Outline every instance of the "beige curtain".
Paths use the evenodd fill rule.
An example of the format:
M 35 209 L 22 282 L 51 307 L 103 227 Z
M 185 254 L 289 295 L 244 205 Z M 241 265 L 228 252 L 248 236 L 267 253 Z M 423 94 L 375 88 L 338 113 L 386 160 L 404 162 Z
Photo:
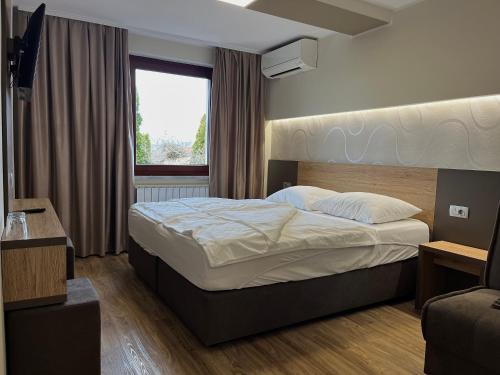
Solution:
M 217 48 L 212 81 L 210 136 L 209 162 L 210 168 L 210 196 L 240 199 L 249 198 L 259 198 L 263 197 L 264 173 L 264 79 L 261 73 L 261 57 L 257 55 L 225 49 Z
M 132 117 L 128 47 L 128 35 L 126 30 L 56 17 L 48 16 L 45 21 L 31 103 L 17 102 L 17 122 L 15 132 L 16 176 L 16 187 L 17 197 L 50 197 L 67 233 L 71 237 L 80 256 L 103 255 L 109 252 L 118 253 L 127 249 L 127 212 L 133 197 L 132 177 L 133 173 Z M 18 35 L 26 26 L 30 14 L 19 11 L 17 18 Z

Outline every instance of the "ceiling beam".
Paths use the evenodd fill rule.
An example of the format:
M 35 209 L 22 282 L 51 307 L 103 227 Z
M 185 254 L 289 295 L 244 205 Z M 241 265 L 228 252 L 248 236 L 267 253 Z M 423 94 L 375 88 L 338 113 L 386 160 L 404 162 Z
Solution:
M 356 0 L 347 6 L 350 3 L 345 0 L 256 0 L 246 7 L 252 10 L 295 21 L 319 27 L 348 35 L 356 35 L 387 24 L 390 22 L 390 13 L 383 12 L 382 8 L 378 7 L 376 17 L 366 14 L 374 12 L 369 12 L 371 7 L 366 3 Z M 367 6 L 362 8 L 363 3 Z
M 318 1 L 357 13 L 365 15 L 374 18 L 390 22 L 394 14 L 394 10 L 389 9 L 372 3 L 367 2 L 363 0 L 318 0 Z

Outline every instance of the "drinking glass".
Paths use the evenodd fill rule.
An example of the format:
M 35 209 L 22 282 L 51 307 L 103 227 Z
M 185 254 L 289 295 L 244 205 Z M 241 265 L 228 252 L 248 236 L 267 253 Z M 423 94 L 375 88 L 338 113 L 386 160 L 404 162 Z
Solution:
M 6 225 L 6 238 L 26 239 L 28 236 L 28 230 L 26 220 L 26 214 L 23 212 L 11 212 L 7 214 Z

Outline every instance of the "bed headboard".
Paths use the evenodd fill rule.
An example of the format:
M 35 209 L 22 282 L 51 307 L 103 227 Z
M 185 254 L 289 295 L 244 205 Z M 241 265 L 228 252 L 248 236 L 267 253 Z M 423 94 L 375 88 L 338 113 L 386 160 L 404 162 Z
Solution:
M 298 184 L 315 186 L 342 192 L 350 192 L 357 191 L 381 194 L 401 199 L 418 207 L 424 211 L 415 217 L 428 224 L 429 228 L 433 229 L 437 179 L 438 169 L 426 168 L 400 167 L 373 165 L 340 164 L 305 162 L 298 162 Z
M 398 167 L 374 165 L 340 164 L 313 162 L 270 161 L 270 168 L 273 163 L 278 163 L 275 167 L 286 167 L 291 170 L 292 163 L 297 166 L 296 182 L 292 180 L 296 177 L 291 175 L 289 181 L 280 176 L 281 182 L 273 181 L 273 187 L 281 186 L 277 190 L 282 187 L 283 182 L 287 181 L 293 184 L 315 186 L 341 192 L 360 191 L 381 194 L 401 199 L 415 205 L 424 211 L 415 217 L 426 223 L 432 231 L 434 220 L 434 215 L 436 196 L 436 190 L 438 170 L 431 168 Z M 268 194 L 274 191 L 268 190 Z
M 424 210 L 417 218 L 427 223 L 431 229 L 433 240 L 444 240 L 485 249 L 489 247 L 497 214 L 497 210 L 500 200 L 500 172 L 383 166 L 269 160 L 268 195 L 283 188 L 285 181 L 292 185 L 309 185 L 332 189 L 340 192 L 351 191 L 367 191 L 392 196 L 410 202 Z M 467 220 L 449 216 L 450 204 L 469 207 L 469 216 Z

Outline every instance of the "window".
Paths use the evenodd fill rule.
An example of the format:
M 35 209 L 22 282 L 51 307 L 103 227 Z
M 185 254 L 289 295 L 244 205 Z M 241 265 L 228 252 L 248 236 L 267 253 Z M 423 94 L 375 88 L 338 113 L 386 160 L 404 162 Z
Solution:
M 171 62 L 135 56 L 130 56 L 133 95 L 135 96 L 133 107 L 135 122 L 135 176 L 173 176 L 177 175 L 208 176 L 209 172 L 207 154 L 211 79 L 212 73 L 211 68 Z

